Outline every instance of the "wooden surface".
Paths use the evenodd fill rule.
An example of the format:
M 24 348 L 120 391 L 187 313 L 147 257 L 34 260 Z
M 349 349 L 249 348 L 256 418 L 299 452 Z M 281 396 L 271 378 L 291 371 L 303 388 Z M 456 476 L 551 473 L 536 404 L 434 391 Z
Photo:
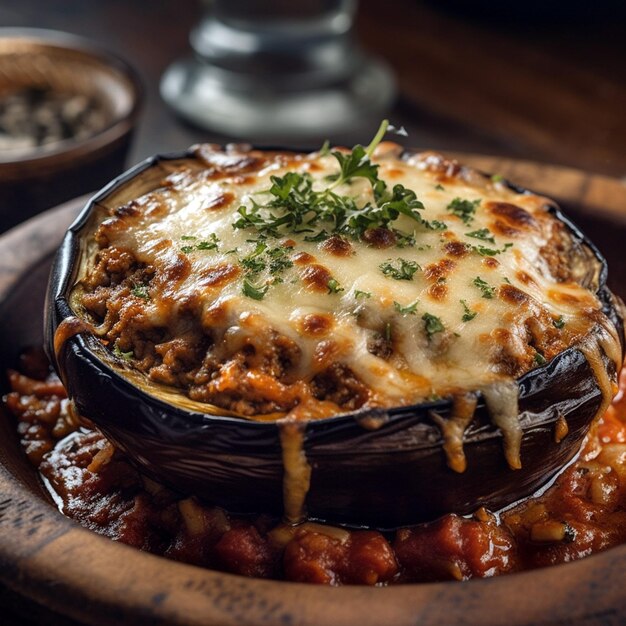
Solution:
M 403 0 L 361 0 L 358 18 L 358 35 L 366 49 L 387 60 L 396 74 L 401 94 L 391 116 L 395 123 L 407 126 L 411 144 L 438 149 L 485 153 L 570 165 L 620 178 L 626 175 L 626 50 L 626 6 L 604 0 L 591 4 L 585 16 L 575 10 L 580 1 L 504 3 Z M 225 141 L 225 136 L 189 127 L 177 120 L 159 99 L 158 84 L 161 74 L 173 60 L 189 54 L 188 33 L 201 14 L 201 0 L 53 0 L 22 0 L 0 3 L 0 25 L 55 28 L 87 36 L 124 56 L 139 69 L 147 89 L 147 105 L 131 162 L 157 152 L 179 150 L 201 140 Z M 511 20 L 499 17 L 495 7 L 518 11 Z M 538 6 L 562 6 L 549 17 Z M 452 4 L 464 7 L 464 13 L 443 8 Z M 490 5 L 481 14 L 478 7 Z
M 98 624 L 265 624 L 356 626 L 468 624 L 524 626 L 617 626 L 626 622 L 626 599 L 622 582 L 626 573 L 626 545 L 573 564 L 484 581 L 420 585 L 381 589 L 350 587 L 334 590 L 322 587 L 257 581 L 198 569 L 136 551 L 100 537 L 62 517 L 27 485 L 33 478 L 10 435 L 11 424 L 0 417 L 0 582 L 0 622 L 7 626 Z M 606 245 L 614 235 L 623 241 L 626 236 L 626 199 L 615 191 L 619 181 L 570 169 L 466 154 L 465 162 L 498 173 L 560 199 L 565 209 L 575 204 L 577 215 L 587 221 L 600 206 L 606 213 L 609 226 L 594 233 L 595 242 L 606 252 Z M 0 238 L 0 326 L 7 323 L 1 300 L 19 284 L 26 297 L 40 296 L 32 292 L 43 289 L 43 282 L 31 287 L 32 267 L 55 248 L 65 228 L 83 204 L 82 200 L 43 215 Z M 40 334 L 41 313 L 24 306 L 19 313 Z M 626 295 L 626 264 L 618 254 L 610 273 L 624 278 L 620 295 Z M 19 339 L 6 332 L 0 346 L 1 356 L 13 352 Z

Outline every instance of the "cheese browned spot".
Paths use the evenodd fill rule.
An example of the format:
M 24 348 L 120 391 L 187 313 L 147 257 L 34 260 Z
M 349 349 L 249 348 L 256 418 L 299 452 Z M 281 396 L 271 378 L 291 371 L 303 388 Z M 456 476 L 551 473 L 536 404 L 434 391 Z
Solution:
M 461 258 L 467 256 L 470 252 L 469 247 L 465 244 L 459 241 L 451 241 L 443 245 L 443 247 L 446 253 L 450 256 L 456 258 Z
M 240 269 L 232 264 L 225 263 L 204 269 L 201 273 L 198 283 L 200 286 L 213 287 L 220 287 L 225 285 L 232 281 L 236 276 L 240 274 Z
M 303 283 L 312 291 L 324 293 L 328 292 L 328 286 L 329 282 L 332 278 L 332 275 L 327 268 L 319 264 L 311 264 L 305 268 L 301 275 Z
M 325 251 L 335 256 L 344 257 L 351 255 L 353 252 L 352 244 L 346 239 L 336 235 L 334 235 L 320 244 L 320 249 Z
M 333 319 L 331 315 L 309 314 L 302 318 L 300 326 L 302 334 L 310 336 L 324 336 L 333 328 Z
M 384 228 L 368 228 L 363 234 L 363 241 L 373 247 L 381 249 L 388 248 L 396 245 L 397 239 L 396 235 L 388 229 Z
M 233 193 L 229 192 L 219 192 L 215 194 L 208 197 L 207 198 L 204 204 L 204 208 L 210 210 L 218 210 L 223 208 L 229 205 L 233 201 L 235 197 Z
M 427 292 L 430 298 L 436 301 L 441 301 L 445 299 L 448 293 L 448 288 L 446 284 L 442 282 L 439 282 L 432 285 L 428 288 Z

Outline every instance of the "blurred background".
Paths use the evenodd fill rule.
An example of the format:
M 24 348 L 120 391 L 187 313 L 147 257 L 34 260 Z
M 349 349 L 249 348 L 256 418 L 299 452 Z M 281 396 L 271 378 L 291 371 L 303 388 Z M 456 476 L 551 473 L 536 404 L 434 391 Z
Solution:
M 224 143 L 244 138 L 259 144 L 317 148 L 325 138 L 348 145 L 369 141 L 383 115 L 408 132 L 404 145 L 452 153 L 491 172 L 499 172 L 541 191 L 545 182 L 568 209 L 582 207 L 577 217 L 594 238 L 597 232 L 616 278 L 626 277 L 623 255 L 623 230 L 615 228 L 616 215 L 624 224 L 626 213 L 626 3 L 621 0 L 526 0 L 522 2 L 479 0 L 181 0 L 0 0 L 0 27 L 18 29 L 0 35 L 0 136 L 9 111 L 8 100 L 17 92 L 27 119 L 35 109 L 47 115 L 61 104 L 41 104 L 56 88 L 89 92 L 88 100 L 62 100 L 63 112 L 117 115 L 125 123 L 114 133 L 101 132 L 94 121 L 92 142 L 76 139 L 90 124 L 82 123 L 44 157 L 40 152 L 19 154 L 0 148 L 0 232 L 41 211 L 99 188 L 126 167 L 156 153 L 180 151 L 197 142 Z M 24 28 L 54 29 L 86 38 L 72 47 L 99 46 L 128 62 L 130 70 L 110 56 L 88 61 L 39 50 L 34 64 L 20 69 L 16 40 Z M 58 624 L 29 605 L 11 624 Z M 0 607 L 17 601 L 9 591 L 0 587 Z M 90 98 L 105 100 L 102 111 Z
M 567 166 L 624 180 L 626 173 L 626 4 L 617 0 L 589 2 L 527 0 L 523 2 L 443 0 L 359 0 L 255 0 L 0 0 L 0 27 L 53 29 L 77 34 L 125 59 L 137 72 L 144 89 L 142 109 L 127 162 L 132 164 L 154 153 L 174 151 L 202 141 L 222 143 L 245 138 L 258 144 L 316 148 L 325 139 L 346 144 L 367 141 L 384 115 L 408 131 L 407 145 L 452 152 L 488 154 Z M 65 185 L 67 198 L 89 190 Z M 3 176 L 0 156 L 0 184 Z

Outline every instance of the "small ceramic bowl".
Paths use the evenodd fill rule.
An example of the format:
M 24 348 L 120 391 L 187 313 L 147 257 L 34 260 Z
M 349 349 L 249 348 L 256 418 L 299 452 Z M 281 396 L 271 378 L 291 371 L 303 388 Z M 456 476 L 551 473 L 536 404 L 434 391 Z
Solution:
M 54 205 L 100 187 L 123 170 L 141 105 L 142 89 L 137 75 L 130 66 L 115 56 L 98 48 L 86 39 L 59 32 L 35 29 L 0 28 L 0 102 L 17 94 L 36 91 L 67 96 L 81 96 L 96 104 L 102 115 L 102 122 L 94 132 L 80 139 L 66 138 L 41 147 L 27 150 L 0 149 L 0 232 Z
M 496 510 L 533 493 L 573 458 L 602 402 L 602 392 L 584 355 L 574 346 L 519 379 L 523 467 L 516 471 L 509 469 L 502 453 L 502 433 L 490 420 L 482 398 L 463 439 L 468 468 L 461 475 L 447 468 L 441 431 L 431 418 L 431 410 L 448 417 L 453 406 L 450 399 L 386 409 L 367 409 L 306 423 L 303 437 L 305 455 L 313 470 L 306 505 L 309 518 L 328 523 L 391 529 L 432 519 L 449 512 L 470 513 L 481 505 Z M 283 471 L 280 424 L 234 417 L 223 410 L 193 402 L 172 388 L 153 384 L 116 358 L 91 333 L 76 334 L 55 347 L 55 334 L 62 322 L 81 314 L 72 308 L 72 293 L 94 247 L 86 243 L 110 210 L 159 187 L 163 178 L 177 166 L 195 163 L 194 152 L 184 154 L 153 157 L 120 177 L 91 199 L 63 241 L 51 274 L 46 312 L 47 348 L 80 414 L 92 420 L 104 433 L 135 460 L 143 472 L 180 491 L 198 495 L 233 512 L 281 514 L 283 501 Z M 569 231 L 590 288 L 597 293 L 623 342 L 622 321 L 606 284 L 606 263 L 595 247 L 554 205 L 549 208 Z M 565 417 L 570 431 L 558 444 L 553 431 L 560 415 Z

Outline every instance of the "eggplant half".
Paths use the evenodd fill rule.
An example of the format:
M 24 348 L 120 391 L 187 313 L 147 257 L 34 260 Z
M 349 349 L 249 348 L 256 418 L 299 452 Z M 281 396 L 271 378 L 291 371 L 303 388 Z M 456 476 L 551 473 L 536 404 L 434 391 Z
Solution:
M 480 392 L 474 416 L 462 435 L 466 469 L 460 473 L 449 468 L 443 424 L 454 412 L 451 398 L 409 406 L 361 410 L 295 425 L 308 468 L 310 481 L 305 501 L 307 519 L 334 524 L 382 529 L 392 529 L 434 519 L 446 513 L 468 514 L 483 506 L 496 511 L 532 494 L 547 483 L 576 456 L 593 419 L 608 400 L 607 381 L 617 376 L 615 364 L 600 350 L 597 363 L 591 363 L 583 347 L 573 346 L 518 379 L 522 467 L 512 471 L 503 453 L 503 434 L 493 421 Z M 285 508 L 285 424 L 278 421 L 253 421 L 207 405 L 203 408 L 173 388 L 158 385 L 120 365 L 98 338 L 85 330 L 72 307 L 71 293 L 94 247 L 88 236 L 109 209 L 157 188 L 171 167 L 196 157 L 190 153 L 153 157 L 113 181 L 91 199 L 66 235 L 51 271 L 46 308 L 46 348 L 79 414 L 93 422 L 114 444 L 129 454 L 144 474 L 181 492 L 197 496 L 234 513 L 282 515 Z M 607 269 L 605 261 L 591 241 L 554 205 L 550 209 L 565 226 L 572 240 L 584 253 L 583 274 L 603 305 L 603 312 L 616 328 L 623 352 L 624 334 L 620 303 L 606 287 Z

